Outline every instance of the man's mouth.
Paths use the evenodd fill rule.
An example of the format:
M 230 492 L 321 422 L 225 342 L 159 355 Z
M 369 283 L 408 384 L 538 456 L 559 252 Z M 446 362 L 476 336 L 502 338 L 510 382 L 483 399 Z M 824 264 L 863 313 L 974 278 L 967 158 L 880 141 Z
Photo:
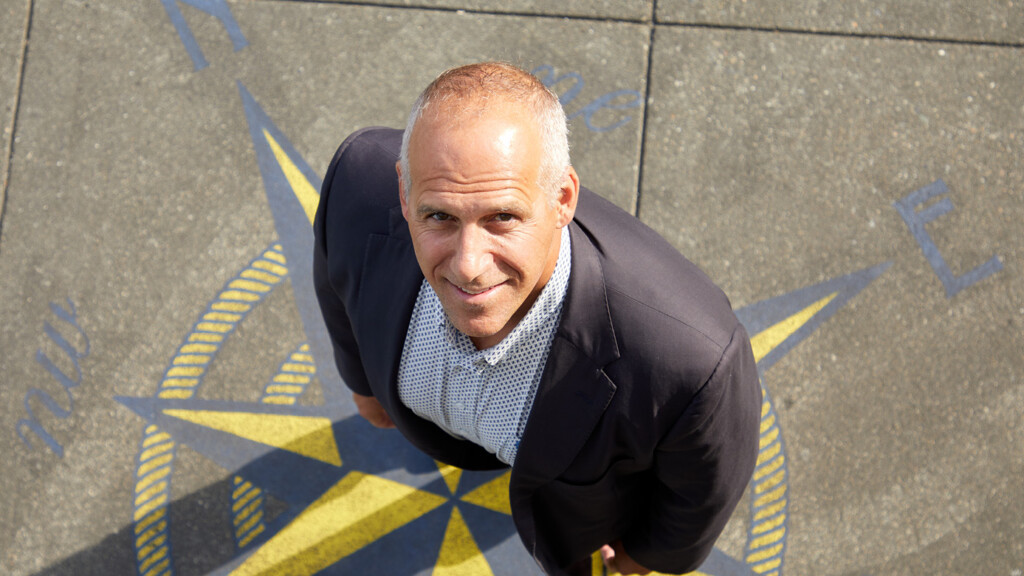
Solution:
M 460 286 L 455 284 L 451 284 L 460 292 L 468 297 L 478 296 L 489 292 L 502 284 L 502 283 L 483 287 L 465 286 Z

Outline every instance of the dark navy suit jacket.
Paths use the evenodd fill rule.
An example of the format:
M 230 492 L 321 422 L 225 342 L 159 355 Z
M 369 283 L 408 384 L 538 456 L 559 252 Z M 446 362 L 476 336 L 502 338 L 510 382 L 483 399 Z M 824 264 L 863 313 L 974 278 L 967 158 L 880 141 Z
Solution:
M 584 188 L 570 229 L 572 244 L 571 276 L 561 318 L 512 471 L 509 498 L 520 539 L 548 574 L 558 574 L 610 541 L 621 539 L 627 551 L 641 564 L 660 572 L 681 573 L 696 569 L 710 551 L 750 480 L 757 456 L 762 395 L 748 337 L 723 293 L 696 267 L 638 219 Z M 356 132 L 341 145 L 326 174 L 315 222 L 314 278 L 317 296 L 333 343 L 337 366 L 346 384 L 356 393 L 375 396 L 407 439 L 432 458 L 466 469 L 498 468 L 505 465 L 476 444 L 455 438 L 410 411 L 397 397 L 397 371 L 413 306 L 423 279 L 400 208 L 395 167 L 402 131 L 376 128 Z

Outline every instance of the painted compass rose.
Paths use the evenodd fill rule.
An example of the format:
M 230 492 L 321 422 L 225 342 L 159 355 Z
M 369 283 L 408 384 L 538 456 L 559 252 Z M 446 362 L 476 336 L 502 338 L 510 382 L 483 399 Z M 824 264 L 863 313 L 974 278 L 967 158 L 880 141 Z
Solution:
M 168 576 L 175 573 L 170 528 L 171 487 L 177 446 L 184 445 L 222 466 L 231 475 L 230 527 L 236 546 L 235 557 L 212 572 L 224 576 L 346 574 L 513 576 L 540 572 L 519 541 L 510 516 L 507 472 L 466 472 L 434 461 L 413 448 L 396 431 L 375 429 L 359 417 L 331 363 L 332 353 L 312 289 L 312 223 L 321 182 L 240 82 L 238 86 L 279 239 L 264 249 L 225 285 L 202 313 L 173 356 L 153 397 L 117 399 L 147 421 L 140 442 L 133 497 L 137 575 Z M 307 341 L 298 343 L 263 389 L 260 402 L 247 403 L 200 398 L 204 376 L 235 329 L 287 277 L 290 281 Z M 782 434 L 771 398 L 765 390 L 762 411 L 760 452 L 749 492 L 750 511 L 744 555 L 736 559 L 716 549 L 700 571 L 710 575 L 752 574 L 780 576 L 783 572 L 788 524 L 788 469 Z M 737 313 L 749 332 L 761 375 L 886 269 L 883 264 L 745 307 Z M 317 406 L 301 405 L 298 400 L 316 377 L 320 382 L 325 402 Z M 265 505 L 272 497 L 284 510 L 270 518 Z M 605 573 L 599 559 L 594 556 L 594 575 Z

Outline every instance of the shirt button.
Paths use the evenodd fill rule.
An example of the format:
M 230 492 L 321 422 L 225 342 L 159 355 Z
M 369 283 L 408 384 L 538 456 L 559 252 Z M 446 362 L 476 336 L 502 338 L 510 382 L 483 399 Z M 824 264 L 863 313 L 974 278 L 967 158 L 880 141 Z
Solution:
M 463 411 L 465 407 L 463 403 L 461 402 L 456 402 L 455 404 L 455 408 L 460 411 Z

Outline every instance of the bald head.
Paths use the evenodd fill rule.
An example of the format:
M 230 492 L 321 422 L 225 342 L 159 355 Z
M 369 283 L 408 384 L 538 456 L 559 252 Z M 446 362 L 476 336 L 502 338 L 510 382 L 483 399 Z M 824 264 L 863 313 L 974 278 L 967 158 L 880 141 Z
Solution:
M 534 122 L 541 135 L 542 161 L 537 184 L 549 194 L 549 201 L 555 202 L 560 183 L 570 165 L 567 128 L 565 115 L 557 96 L 534 76 L 519 68 L 505 63 L 486 62 L 450 69 L 438 76 L 421 94 L 415 103 L 408 119 L 402 142 L 400 162 L 404 188 L 407 194 L 411 187 L 411 174 L 409 164 L 410 141 L 417 124 L 424 118 L 429 119 L 431 124 L 441 123 L 456 129 L 466 123 L 472 123 L 497 108 L 518 107 Z

